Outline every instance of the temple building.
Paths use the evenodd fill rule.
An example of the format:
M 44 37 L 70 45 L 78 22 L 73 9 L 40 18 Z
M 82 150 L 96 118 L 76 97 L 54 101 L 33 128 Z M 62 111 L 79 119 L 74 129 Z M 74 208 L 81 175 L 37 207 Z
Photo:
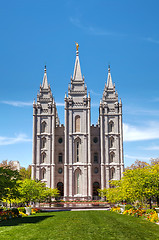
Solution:
M 122 113 L 122 103 L 118 99 L 118 95 L 112 82 L 110 67 L 108 69 L 108 75 L 107 82 L 104 87 L 103 95 L 99 105 L 99 116 L 97 125 L 91 125 L 91 101 L 90 94 L 87 93 L 87 87 L 82 76 L 79 59 L 79 52 L 77 47 L 75 63 L 73 76 L 68 88 L 68 94 L 65 94 L 64 100 L 65 102 L 65 126 L 61 124 L 59 120 L 55 101 L 52 94 L 50 86 L 47 79 L 46 66 L 45 69 L 42 85 L 40 85 L 40 91 L 37 96 L 37 101 L 33 103 L 33 152 L 32 175 L 32 179 L 38 179 L 45 183 L 47 187 L 59 189 L 62 197 L 66 200 L 81 199 L 95 199 L 98 194 L 97 189 L 109 188 L 109 181 L 113 179 L 120 180 L 124 169 L 123 154 L 123 136 Z

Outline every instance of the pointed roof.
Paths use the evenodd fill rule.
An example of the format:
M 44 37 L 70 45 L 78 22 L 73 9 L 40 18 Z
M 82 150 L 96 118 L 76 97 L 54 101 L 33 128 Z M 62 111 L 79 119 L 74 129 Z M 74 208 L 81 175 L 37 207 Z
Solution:
M 113 85 L 110 71 L 110 64 L 108 67 L 108 72 L 107 85 L 108 88 L 113 88 Z
M 46 66 L 45 64 L 44 74 L 42 86 L 42 88 L 47 89 L 48 87 L 47 75 L 46 70 Z
M 82 80 L 82 76 L 81 71 L 79 59 L 79 53 L 80 52 L 76 51 L 76 57 L 74 71 L 73 77 L 73 81 L 81 81 Z

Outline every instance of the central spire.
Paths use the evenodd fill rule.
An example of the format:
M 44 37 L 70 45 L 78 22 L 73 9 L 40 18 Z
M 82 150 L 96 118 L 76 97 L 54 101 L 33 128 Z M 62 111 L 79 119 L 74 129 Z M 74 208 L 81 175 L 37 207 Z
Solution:
M 47 75 L 46 70 L 46 66 L 45 64 L 44 73 L 44 74 L 42 86 L 44 89 L 47 89 L 48 87 Z
M 75 81 L 82 81 L 82 77 L 80 65 L 79 58 L 79 54 L 78 47 L 79 49 L 79 44 L 75 42 L 76 46 L 76 57 L 74 70 L 73 79 Z
M 110 71 L 110 64 L 108 67 L 108 72 L 107 85 L 108 88 L 113 88 L 113 85 Z

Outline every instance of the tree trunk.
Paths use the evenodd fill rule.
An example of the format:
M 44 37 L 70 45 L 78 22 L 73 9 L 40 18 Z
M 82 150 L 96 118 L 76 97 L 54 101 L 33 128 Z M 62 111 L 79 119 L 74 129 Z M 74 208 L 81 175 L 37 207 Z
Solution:
M 157 196 L 157 205 L 159 208 L 159 196 Z
M 152 209 L 152 205 L 151 198 L 149 200 L 150 209 Z

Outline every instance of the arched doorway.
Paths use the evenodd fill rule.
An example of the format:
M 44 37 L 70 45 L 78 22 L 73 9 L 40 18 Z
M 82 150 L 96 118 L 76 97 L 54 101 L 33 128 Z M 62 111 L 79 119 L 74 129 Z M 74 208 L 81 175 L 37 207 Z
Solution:
M 99 183 L 98 182 L 94 182 L 93 185 L 93 199 L 97 199 L 98 197 L 98 191 L 97 191 L 100 187 Z
M 61 197 L 65 196 L 64 195 L 64 186 L 62 182 L 58 182 L 57 185 L 57 187 L 60 192 Z

